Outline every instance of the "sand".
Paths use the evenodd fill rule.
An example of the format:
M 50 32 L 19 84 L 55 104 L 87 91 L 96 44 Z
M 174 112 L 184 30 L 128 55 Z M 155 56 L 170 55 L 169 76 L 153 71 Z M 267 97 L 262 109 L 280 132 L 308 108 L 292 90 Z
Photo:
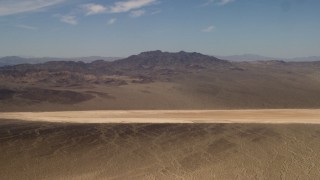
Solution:
M 277 180 L 296 179 L 305 180 L 320 178 L 320 137 L 319 110 L 246 110 L 244 111 L 99 111 L 77 112 L 1 113 L 0 118 L 0 179 L 13 180 L 19 179 L 80 180 L 94 179 L 109 180 L 192 180 L 198 179 L 209 180 L 215 179 L 219 180 L 240 179 L 253 180 L 260 179 L 264 180 L 273 179 Z
M 320 124 L 320 109 L 272 109 L 270 110 L 162 110 L 128 111 L 71 111 L 49 112 L 24 112 L 0 113 L 0 119 L 14 119 L 31 121 L 50 122 L 88 123 L 273 123 L 277 124 L 282 123 L 297 123 L 316 124 Z

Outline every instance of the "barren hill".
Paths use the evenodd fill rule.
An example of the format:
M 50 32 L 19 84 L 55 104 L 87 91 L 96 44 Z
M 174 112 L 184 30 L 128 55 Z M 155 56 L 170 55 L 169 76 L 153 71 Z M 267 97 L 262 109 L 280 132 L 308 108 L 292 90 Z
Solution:
M 198 53 L 179 52 L 175 53 L 152 51 L 131 56 L 127 58 L 111 62 L 100 60 L 89 63 L 66 61 L 55 61 L 38 64 L 27 64 L 4 67 L 0 67 L 0 111 L 44 111 L 67 110 L 116 109 L 236 109 L 259 108 L 320 108 L 320 71 L 320 62 L 295 62 L 273 61 L 245 62 L 231 62 Z

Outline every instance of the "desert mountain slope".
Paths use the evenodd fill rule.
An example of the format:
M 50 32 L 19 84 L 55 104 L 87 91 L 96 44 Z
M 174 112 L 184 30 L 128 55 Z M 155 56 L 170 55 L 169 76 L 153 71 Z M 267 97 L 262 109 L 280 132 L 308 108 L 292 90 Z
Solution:
M 259 108 L 320 108 L 320 62 L 295 62 L 273 61 L 243 62 L 231 62 L 197 53 L 178 52 L 172 53 L 157 51 L 150 51 L 112 62 L 100 60 L 89 63 L 66 61 L 55 61 L 38 64 L 27 64 L 4 67 L 0 68 L 0 111 L 36 111 L 71 110 L 114 109 L 236 109 Z

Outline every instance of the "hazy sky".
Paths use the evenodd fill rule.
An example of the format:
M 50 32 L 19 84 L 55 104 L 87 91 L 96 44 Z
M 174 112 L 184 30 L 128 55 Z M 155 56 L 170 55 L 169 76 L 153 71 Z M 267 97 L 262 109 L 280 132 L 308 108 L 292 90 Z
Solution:
M 229 55 L 250 53 L 276 57 L 288 57 L 320 55 L 320 0 L 120 0 L 0 0 L 0 56 L 15 55 L 69 57 L 98 55 L 103 56 L 125 56 L 151 50 L 176 51 L 194 51 L 211 55 Z

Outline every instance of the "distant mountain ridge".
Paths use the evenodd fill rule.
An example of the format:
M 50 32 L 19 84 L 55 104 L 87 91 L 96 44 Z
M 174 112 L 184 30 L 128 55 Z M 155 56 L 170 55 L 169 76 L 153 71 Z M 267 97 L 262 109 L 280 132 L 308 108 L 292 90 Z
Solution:
M 244 54 L 242 55 L 221 56 L 215 56 L 218 58 L 230 61 L 262 61 L 277 60 L 281 60 L 290 62 L 293 61 L 309 62 L 312 61 L 320 61 L 320 56 L 314 56 L 302 57 L 288 58 L 284 58 L 272 57 L 264 56 L 253 54 Z
M 21 64 L 34 64 L 43 63 L 51 61 L 80 61 L 88 63 L 93 61 L 98 60 L 113 61 L 121 58 L 117 57 L 109 57 L 95 56 L 83 57 L 65 58 L 47 57 L 29 57 L 11 56 L 7 56 L 5 57 L 0 57 L 0 66 L 16 65 Z
M 114 60 L 114 61 L 97 60 L 89 62 L 77 61 L 67 60 L 69 61 L 58 60 L 32 64 L 19 64 L 0 68 L 0 73 L 8 72 L 10 74 L 13 70 L 16 74 L 29 72 L 54 71 L 67 71 L 81 73 L 106 74 L 126 74 L 135 75 L 149 73 L 156 73 L 164 70 L 173 72 L 174 71 L 183 71 L 193 69 L 204 69 L 208 67 L 216 66 L 220 66 L 231 65 L 228 61 L 219 59 L 215 57 L 211 56 L 204 55 L 196 52 L 190 53 L 182 51 L 175 53 L 167 52 L 163 52 L 158 50 L 154 51 L 143 52 L 137 55 L 133 55 L 123 59 Z
M 144 52 L 138 55 L 134 55 L 127 58 L 116 57 L 91 56 L 85 57 L 64 58 L 52 57 L 30 57 L 10 56 L 0 57 L 0 67 L 3 66 L 23 64 L 34 64 L 43 63 L 51 61 L 81 61 L 86 63 L 90 63 L 97 60 L 112 61 L 123 59 L 128 59 L 128 58 L 133 59 L 137 56 L 139 56 L 139 59 L 148 57 L 152 56 L 160 58 L 164 58 L 170 54 L 171 58 L 178 58 L 178 56 L 186 56 L 183 58 L 188 58 L 186 55 L 187 53 L 190 59 L 191 58 L 198 56 L 199 59 L 201 54 L 203 59 L 205 55 L 198 53 L 194 52 L 190 54 L 183 51 L 178 52 L 174 53 L 163 52 L 159 50 L 155 50 L 157 51 L 152 51 Z M 208 56 L 210 57 L 214 57 L 218 59 L 230 61 L 261 61 L 278 60 L 291 62 L 292 61 L 299 61 L 303 62 L 316 61 L 320 61 L 320 56 L 297 57 L 293 58 L 281 58 L 264 56 L 253 54 L 244 54 L 242 55 L 220 56 Z
M 223 56 L 215 56 L 221 59 L 223 59 L 231 61 L 261 61 L 274 60 L 278 60 L 281 58 L 276 58 L 272 57 L 262 56 L 254 54 L 242 54 L 244 55 L 239 55 Z

